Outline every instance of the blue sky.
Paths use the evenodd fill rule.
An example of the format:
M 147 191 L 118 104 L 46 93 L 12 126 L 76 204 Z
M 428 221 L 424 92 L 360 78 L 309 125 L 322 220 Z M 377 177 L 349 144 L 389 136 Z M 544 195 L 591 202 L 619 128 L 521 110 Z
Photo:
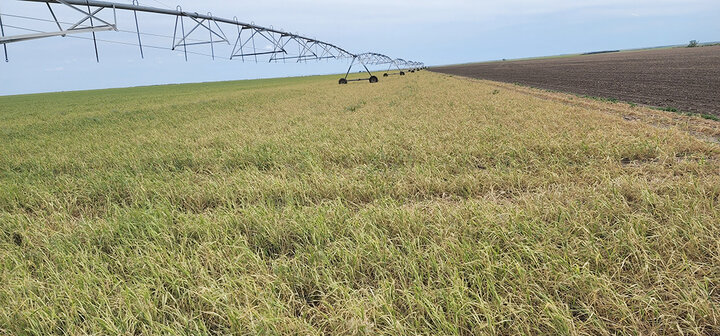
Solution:
M 397 57 L 422 61 L 431 65 L 449 64 L 614 49 L 623 49 L 686 43 L 690 40 L 720 41 L 720 0 L 511 0 L 499 1 L 474 0 L 365 0 L 224 1 L 156 0 L 140 0 L 142 5 L 174 8 L 178 3 L 187 11 L 208 12 L 222 16 L 296 32 L 340 45 L 352 52 L 374 51 Z M 137 47 L 99 43 L 101 62 L 96 64 L 92 41 L 70 38 L 55 37 L 46 39 L 8 45 L 10 63 L 0 62 L 0 95 L 131 86 L 336 73 L 344 72 L 348 64 L 338 61 L 295 64 L 260 64 L 221 60 L 212 61 L 208 57 L 192 55 L 187 63 L 181 54 L 163 50 L 146 50 L 146 59 L 141 59 Z M 0 13 L 45 18 L 51 18 L 44 5 L 13 0 L 0 0 Z M 175 19 L 141 15 L 141 31 L 171 35 Z M 48 31 L 54 28 L 44 23 L 3 16 L 4 24 Z M 132 34 L 100 32 L 97 38 L 130 42 L 134 41 Z M 134 22 L 130 16 L 120 14 L 117 21 L 121 29 L 134 30 Z M 6 35 L 24 33 L 16 29 L 6 27 Z M 61 15 L 69 21 L 75 15 L 61 11 Z

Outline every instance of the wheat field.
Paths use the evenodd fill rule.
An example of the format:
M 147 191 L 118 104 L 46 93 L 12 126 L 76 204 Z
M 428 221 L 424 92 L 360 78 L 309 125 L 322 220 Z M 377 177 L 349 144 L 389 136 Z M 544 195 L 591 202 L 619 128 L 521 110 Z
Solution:
M 605 102 L 502 84 L 424 72 L 382 79 L 378 84 L 357 83 L 339 87 L 335 76 L 165 86 L 22 96 L 0 97 L 0 335 L 95 334 L 406 335 L 708 335 L 720 333 L 720 150 L 716 137 L 720 123 L 617 103 Z

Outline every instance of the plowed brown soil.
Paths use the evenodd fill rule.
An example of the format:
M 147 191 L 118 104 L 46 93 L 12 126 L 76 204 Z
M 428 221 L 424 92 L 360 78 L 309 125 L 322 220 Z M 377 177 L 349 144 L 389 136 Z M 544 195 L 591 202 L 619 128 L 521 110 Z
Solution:
M 541 88 L 597 97 L 608 98 L 665 108 L 674 108 L 680 111 L 710 114 L 720 116 L 720 45 L 707 47 L 662 49 L 543 59 L 483 63 L 437 67 L 430 69 L 436 72 L 525 85 Z

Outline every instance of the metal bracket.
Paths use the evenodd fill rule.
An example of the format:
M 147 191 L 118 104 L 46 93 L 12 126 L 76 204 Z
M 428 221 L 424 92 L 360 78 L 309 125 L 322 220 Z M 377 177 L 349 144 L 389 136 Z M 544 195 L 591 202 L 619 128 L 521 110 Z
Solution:
M 277 54 L 287 54 L 285 47 L 290 40 L 283 42 L 282 40 L 283 36 L 277 39 L 271 34 L 267 35 L 259 29 L 244 26 L 238 29 L 238 37 L 230 57 L 231 60 L 239 56 L 244 61 L 244 57 L 254 57 L 257 63 L 257 56 L 267 55 L 271 55 L 270 62 L 275 61 Z M 258 51 L 255 41 L 256 36 L 262 37 L 273 45 L 273 51 Z M 253 30 L 249 37 L 243 40 L 242 33 L 245 30 Z M 250 51 L 246 49 L 251 48 Z
M 217 22 L 214 22 L 218 29 L 222 34 L 222 35 L 213 30 L 212 26 L 209 22 L 206 26 L 207 19 L 198 20 L 198 19 L 191 17 L 192 20 L 197 24 L 179 40 L 176 43 L 174 38 L 173 50 L 180 46 L 189 46 L 206 44 L 221 43 L 229 43 L 227 38 L 222 31 Z M 204 28 L 210 32 L 210 41 L 205 41 L 188 43 L 186 42 L 192 33 L 196 31 L 200 26 Z M 213 40 L 213 36 L 219 37 L 219 40 Z
M 110 31 L 115 30 L 111 27 L 102 26 L 104 27 L 98 27 L 78 28 L 74 29 L 55 32 L 40 33 L 17 35 L 6 37 L 0 38 L 0 44 L 5 44 L 24 41 L 43 38 L 49 37 L 60 36 L 64 36 L 70 34 L 76 34 L 93 32 L 106 31 Z
M 73 4 L 68 3 L 64 0 L 56 0 L 56 3 L 62 4 L 79 12 L 86 16 L 84 17 L 68 28 L 64 29 L 58 19 L 49 2 L 46 4 L 59 30 L 54 32 L 41 32 L 30 34 L 26 34 L 4 37 L 4 31 L 0 40 L 0 44 L 4 44 L 4 49 L 7 50 L 7 44 L 24 41 L 59 36 L 65 36 L 71 34 L 92 33 L 96 59 L 99 63 L 99 55 L 97 45 L 96 32 L 105 31 L 118 31 L 117 26 L 117 17 L 115 8 L 113 7 L 114 24 L 107 21 L 97 16 L 105 7 L 99 7 L 93 11 L 88 0 L 87 5 L 87 12 Z M 86 27 L 80 27 L 89 19 L 90 25 Z M 93 21 L 99 21 L 105 25 L 96 26 Z
M 85 17 L 69 27 L 70 28 L 63 29 L 53 10 L 48 2 L 47 5 L 59 30 L 54 32 L 47 32 L 9 36 L 5 36 L 4 29 L 0 38 L 0 44 L 5 44 L 30 40 L 58 36 L 65 36 L 70 34 L 91 33 L 103 31 L 118 31 L 116 18 L 115 20 L 115 24 L 110 23 L 98 17 L 97 14 L 105 8 L 99 8 L 94 11 L 90 10 L 86 11 L 66 2 L 63 0 L 57 0 L 58 3 L 65 5 L 85 15 Z M 96 20 L 106 24 L 101 26 L 96 26 L 91 23 L 89 27 L 79 27 L 85 22 L 89 20 Z M 2 21 L 0 17 L 0 24 Z

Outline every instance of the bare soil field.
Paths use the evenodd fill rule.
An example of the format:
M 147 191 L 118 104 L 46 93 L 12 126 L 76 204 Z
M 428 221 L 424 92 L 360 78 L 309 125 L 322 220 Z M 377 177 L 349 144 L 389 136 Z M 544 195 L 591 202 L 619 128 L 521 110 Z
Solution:
M 436 72 L 525 85 L 546 89 L 568 92 L 596 97 L 615 99 L 652 106 L 675 109 L 686 112 L 720 115 L 720 45 L 707 47 L 663 49 L 543 59 L 495 62 L 437 67 L 430 69 Z

